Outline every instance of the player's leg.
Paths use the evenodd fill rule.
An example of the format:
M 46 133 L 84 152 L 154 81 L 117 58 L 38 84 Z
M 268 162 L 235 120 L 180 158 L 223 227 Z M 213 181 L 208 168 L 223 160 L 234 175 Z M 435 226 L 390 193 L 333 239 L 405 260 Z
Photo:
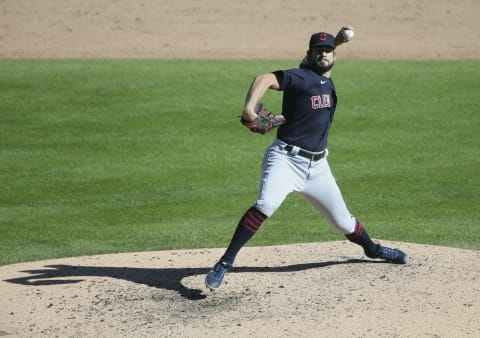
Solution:
M 367 232 L 362 225 L 349 211 L 346 205 L 340 190 L 330 169 L 327 159 L 325 158 L 316 163 L 312 166 L 310 175 L 311 179 L 307 181 L 305 189 L 301 194 L 306 200 L 326 218 L 328 222 L 340 232 L 345 235 L 348 240 L 359 245 L 363 248 L 366 255 L 371 258 L 382 258 L 390 262 L 397 263 L 406 263 L 409 257 L 399 250 L 384 247 L 377 243 L 373 242 Z
M 329 223 L 338 231 L 343 234 L 349 234 L 355 232 L 356 219 L 349 211 L 334 177 L 331 172 L 327 159 L 325 158 L 317 162 L 313 162 L 310 170 L 310 174 L 304 189 L 300 194 L 318 211 L 322 214 Z
M 223 281 L 225 274 L 232 268 L 235 258 L 240 250 L 253 236 L 267 218 L 268 217 L 261 212 L 253 206 L 247 210 L 240 220 L 237 226 L 229 245 L 221 258 L 213 267 L 206 276 L 205 281 L 206 286 L 211 289 L 217 289 Z
M 345 235 L 347 239 L 364 247 L 365 254 L 371 258 L 376 258 L 383 259 L 391 263 L 400 264 L 404 264 L 408 262 L 409 256 L 400 250 L 398 249 L 386 247 L 376 243 L 376 248 L 374 251 L 365 249 L 364 243 L 372 242 L 368 234 L 359 221 L 357 219 L 355 229 L 353 233 Z
M 262 165 L 262 172 L 260 182 L 258 197 L 253 206 L 247 210 L 238 224 L 230 244 L 221 260 L 223 260 L 233 265 L 236 256 L 238 252 L 245 244 L 258 230 L 265 220 L 273 214 L 280 206 L 288 195 L 297 188 L 301 181 L 298 177 L 294 167 L 290 164 L 289 159 L 285 152 L 274 144 L 266 150 Z
M 262 165 L 262 172 L 258 197 L 254 205 L 245 212 L 238 224 L 229 245 L 221 259 L 216 263 L 211 271 L 207 274 L 205 282 L 210 289 L 217 289 L 221 284 L 225 274 L 232 266 L 239 251 L 254 235 L 267 218 L 271 216 L 280 206 L 285 199 L 301 182 L 297 177 L 295 167 L 291 165 L 285 151 L 275 143 L 265 151 L 264 159 Z

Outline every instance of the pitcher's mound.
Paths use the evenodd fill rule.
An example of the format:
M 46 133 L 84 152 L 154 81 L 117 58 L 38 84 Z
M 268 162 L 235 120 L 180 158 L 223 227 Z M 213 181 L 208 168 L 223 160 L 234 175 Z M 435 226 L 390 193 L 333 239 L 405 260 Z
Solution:
M 402 248 L 412 257 L 408 265 L 396 265 L 370 260 L 363 256 L 360 248 L 346 241 L 337 242 L 265 247 L 246 247 L 240 253 L 234 270 L 228 274 L 222 287 L 213 293 L 204 287 L 204 276 L 222 253 L 223 249 L 184 250 L 134 253 L 59 259 L 10 265 L 0 267 L 1 286 L 0 301 L 0 336 L 87 336 L 110 337 L 128 336 L 197 337 L 253 336 L 258 337 L 379 337 L 429 337 L 480 336 L 480 251 L 381 241 L 384 245 Z

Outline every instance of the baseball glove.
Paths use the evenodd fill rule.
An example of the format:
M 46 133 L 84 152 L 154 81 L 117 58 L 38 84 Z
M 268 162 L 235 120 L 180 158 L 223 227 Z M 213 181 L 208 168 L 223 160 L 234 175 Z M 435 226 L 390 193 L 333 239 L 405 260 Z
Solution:
M 262 103 L 258 103 L 256 106 L 255 111 L 257 115 L 256 119 L 253 121 L 247 121 L 242 117 L 240 121 L 242 124 L 253 132 L 259 133 L 263 135 L 269 133 L 273 129 L 283 124 L 287 121 L 284 116 L 279 114 L 277 115 L 268 111 Z

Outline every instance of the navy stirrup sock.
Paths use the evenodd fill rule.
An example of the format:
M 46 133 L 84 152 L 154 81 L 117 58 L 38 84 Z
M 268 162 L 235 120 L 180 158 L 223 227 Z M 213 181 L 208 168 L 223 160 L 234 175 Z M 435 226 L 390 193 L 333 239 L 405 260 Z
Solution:
M 243 216 L 238 224 L 229 246 L 226 251 L 221 260 L 226 262 L 232 265 L 238 252 L 248 241 L 256 232 L 262 224 L 268 217 L 262 213 L 254 207 L 251 207 Z
M 367 232 L 363 227 L 361 223 L 356 219 L 355 231 L 351 234 L 347 234 L 345 235 L 348 240 L 361 246 L 362 246 L 366 255 L 371 258 L 375 258 L 377 256 L 380 245 L 373 242 Z

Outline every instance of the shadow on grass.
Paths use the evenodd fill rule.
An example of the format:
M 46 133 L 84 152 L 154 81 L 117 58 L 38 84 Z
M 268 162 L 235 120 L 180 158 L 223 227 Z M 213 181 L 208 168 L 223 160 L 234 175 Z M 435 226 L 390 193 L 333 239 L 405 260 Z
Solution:
M 207 297 L 202 290 L 189 288 L 182 284 L 182 280 L 186 277 L 197 275 L 206 275 L 211 268 L 143 268 L 121 267 L 103 267 L 60 265 L 49 265 L 42 269 L 21 271 L 30 274 L 29 276 L 9 279 L 5 279 L 6 282 L 30 286 L 71 284 L 83 281 L 80 277 L 106 277 L 120 279 L 161 289 L 170 290 L 178 292 L 180 296 L 190 300 L 199 300 Z M 242 266 L 233 268 L 229 273 L 244 273 L 248 272 L 259 273 L 277 273 L 301 271 L 326 267 L 336 265 L 366 263 L 383 263 L 378 261 L 353 259 L 342 261 L 335 261 L 299 264 L 276 267 L 250 267 Z M 66 277 L 70 279 L 61 279 Z

